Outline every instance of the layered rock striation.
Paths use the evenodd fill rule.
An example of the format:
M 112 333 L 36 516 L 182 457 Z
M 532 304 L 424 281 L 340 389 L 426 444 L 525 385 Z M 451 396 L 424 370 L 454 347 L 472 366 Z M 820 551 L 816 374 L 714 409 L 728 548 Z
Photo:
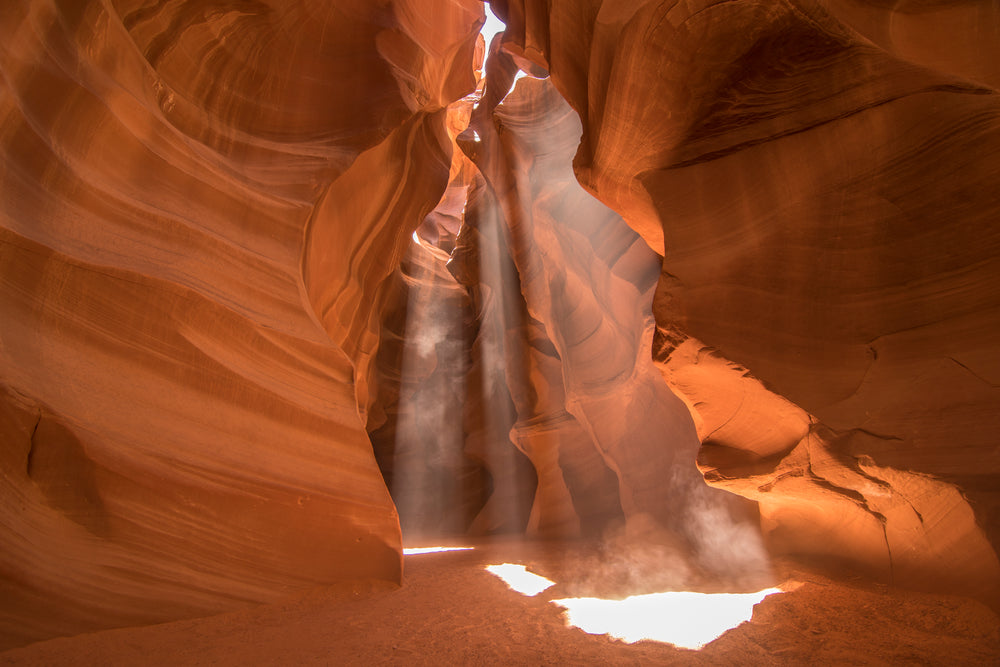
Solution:
M 751 572 L 765 567 L 764 544 L 773 552 L 842 561 L 892 582 L 1000 597 L 1000 505 L 998 301 L 1000 134 L 995 10 L 973 2 L 710 1 L 495 0 L 508 26 L 502 45 L 476 46 L 484 9 L 477 0 L 359 2 L 298 0 L 17 2 L 0 10 L 0 647 L 54 636 L 204 614 L 342 578 L 400 580 L 401 521 L 409 535 L 510 532 L 563 537 L 621 535 L 608 548 L 654 545 L 643 585 L 680 585 L 697 570 Z
M 669 389 L 649 355 L 655 328 L 650 307 L 662 261 L 619 216 L 579 187 L 570 164 L 582 130 L 578 118 L 539 69 L 521 62 L 539 77 L 516 75 L 518 64 L 494 45 L 486 65 L 485 87 L 469 100 L 468 127 L 456 140 L 469 159 L 454 174 L 448 193 L 420 230 L 402 274 L 407 294 L 387 317 L 384 341 L 406 340 L 380 350 L 381 387 L 399 387 L 398 401 L 387 392 L 386 422 L 378 422 L 372 439 L 403 519 L 404 534 L 417 535 L 435 525 L 476 533 L 523 531 L 535 537 L 606 537 L 614 543 L 609 573 L 637 587 L 689 583 L 694 570 L 723 571 L 738 578 L 766 568 L 758 530 L 734 496 L 708 487 L 694 464 L 699 443 L 687 408 Z M 463 421 L 451 399 L 462 394 L 480 417 Z M 448 326 L 447 301 L 471 326 Z M 441 231 L 460 218 L 457 237 Z M 485 487 L 480 495 L 469 491 L 478 479 Z M 450 492 L 451 502 L 432 500 Z M 468 304 L 454 290 L 463 286 Z M 464 208 L 455 204 L 464 193 Z M 455 377 L 456 368 L 470 369 Z
M 743 2 L 537 3 L 528 0 L 502 3 L 508 25 L 504 47 L 549 69 L 554 84 L 581 117 L 584 132 L 573 165 L 582 184 L 619 212 L 665 259 L 653 310 L 658 324 L 654 353 L 672 387 L 685 399 L 700 433 L 702 466 L 712 483 L 758 500 L 773 544 L 782 551 L 847 560 L 906 583 L 994 592 L 1000 579 L 997 557 L 997 383 L 998 245 L 999 104 L 987 64 L 978 68 L 935 59 L 927 49 L 875 44 L 817 4 Z M 973 3 L 912 3 L 898 9 L 902 21 L 936 12 L 974 12 Z M 829 3 L 832 12 L 849 21 L 860 3 Z M 867 16 L 896 17 L 883 3 L 868 3 Z M 983 63 L 992 63 L 989 49 L 974 50 Z M 875 19 L 858 26 L 875 36 Z
M 472 60 L 483 7 L 477 2 L 366 3 L 263 0 L 248 3 L 96 0 L 74 3 L 12 2 L 0 9 L 0 313 L 0 437 L 3 441 L 0 525 L 0 646 L 46 637 L 202 614 L 342 578 L 400 579 L 399 524 L 364 430 L 382 287 L 422 215 L 436 204 L 447 182 L 450 158 L 443 108 L 475 87 Z

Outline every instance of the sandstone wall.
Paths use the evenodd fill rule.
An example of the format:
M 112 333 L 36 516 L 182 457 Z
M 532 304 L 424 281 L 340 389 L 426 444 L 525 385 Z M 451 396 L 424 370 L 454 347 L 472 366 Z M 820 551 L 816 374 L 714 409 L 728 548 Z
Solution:
M 658 330 L 653 352 L 668 382 L 687 403 L 703 442 L 699 460 L 711 483 L 758 500 L 775 550 L 848 560 L 900 582 L 993 593 L 1000 578 L 997 559 L 998 403 L 998 291 L 1000 99 L 992 86 L 993 44 L 981 27 L 955 58 L 939 58 L 925 31 L 936 16 L 978 17 L 977 3 L 826 3 L 832 13 L 813 2 L 521 2 L 497 3 L 509 22 L 504 48 L 549 69 L 554 84 L 582 118 L 583 134 L 573 167 L 582 184 L 623 216 L 665 260 L 654 307 Z M 967 33 L 953 26 L 942 39 L 961 41 Z M 890 39 L 878 28 L 908 26 Z
M 15 2 L 0 8 L 0 430 L 3 475 L 0 484 L 0 647 L 60 634 L 202 614 L 340 578 L 400 579 L 399 525 L 364 429 L 379 299 L 402 242 L 439 198 L 447 180 L 450 152 L 441 109 L 475 87 L 472 62 L 482 5 L 477 2 L 313 2 L 308 0 Z
M 424 530 L 594 536 L 623 524 L 639 542 L 677 537 L 703 567 L 753 569 L 762 555 L 732 493 L 755 501 L 771 551 L 846 561 L 893 582 L 1000 597 L 999 356 L 995 333 L 1000 323 L 1000 108 L 995 7 L 973 2 L 496 0 L 492 5 L 509 22 L 503 52 L 491 57 L 482 95 L 452 104 L 474 90 L 481 3 L 476 0 L 59 1 L 15 0 L 0 10 L 0 647 L 62 634 L 204 614 L 340 578 L 400 580 L 400 524 L 367 435 L 397 496 Z M 405 458 L 450 482 L 435 500 L 395 465 Z M 440 340 L 417 336 L 410 318 L 443 319 L 435 303 L 459 311 Z M 459 428 L 448 437 L 434 437 L 446 420 Z M 517 67 L 538 76 L 512 85 Z

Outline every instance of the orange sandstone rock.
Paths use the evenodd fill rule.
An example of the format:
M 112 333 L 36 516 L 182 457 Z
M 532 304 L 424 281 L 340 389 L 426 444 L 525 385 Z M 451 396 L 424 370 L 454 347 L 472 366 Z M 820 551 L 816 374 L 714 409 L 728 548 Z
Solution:
M 554 84 L 580 115 L 584 130 L 573 166 L 582 184 L 619 212 L 665 259 L 654 309 L 659 333 L 655 353 L 667 379 L 689 407 L 704 445 L 702 458 L 711 482 L 760 501 L 775 546 L 784 551 L 827 555 L 893 574 L 895 582 L 979 592 L 994 599 L 1000 580 L 996 487 L 1000 471 L 995 442 L 1000 396 L 997 390 L 998 247 L 1000 99 L 989 84 L 990 49 L 970 49 L 938 68 L 930 46 L 879 48 L 836 19 L 860 3 L 828 2 L 835 16 L 808 2 L 504 2 L 509 24 L 504 47 L 549 68 Z M 899 7 L 901 24 L 946 11 L 945 3 L 920 9 Z M 947 11 L 974 13 L 973 3 L 948 3 Z M 874 2 L 885 18 L 897 10 Z
M 471 60 L 483 7 L 477 2 L 368 3 L 268 0 L 240 3 L 110 1 L 71 3 L 8 2 L 0 12 L 0 368 L 3 456 L 0 521 L 0 646 L 105 627 L 157 622 L 274 598 L 295 589 L 344 578 L 400 579 L 399 524 L 364 431 L 369 366 L 377 342 L 379 298 L 401 244 L 442 194 L 450 161 L 442 108 L 475 87 Z M 392 225 L 379 218 L 391 209 Z

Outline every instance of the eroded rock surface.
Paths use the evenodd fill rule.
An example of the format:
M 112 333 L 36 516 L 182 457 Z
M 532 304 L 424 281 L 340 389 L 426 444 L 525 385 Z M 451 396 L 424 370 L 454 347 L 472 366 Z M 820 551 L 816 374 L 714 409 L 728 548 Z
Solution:
M 478 0 L 362 2 L 301 0 L 16 2 L 0 8 L 0 573 L 0 647 L 58 635 L 208 613 L 339 578 L 400 580 L 400 529 L 388 482 L 406 524 L 425 534 L 523 532 L 545 536 L 616 536 L 611 547 L 653 546 L 646 554 L 692 553 L 691 567 L 755 569 L 763 560 L 755 509 L 773 551 L 848 562 L 895 582 L 1000 598 L 1000 449 L 1000 363 L 995 334 L 1000 324 L 1000 117 L 996 9 L 975 2 L 496 0 L 509 30 L 487 63 L 487 84 L 476 92 Z
M 975 70 L 949 62 L 936 69 L 929 50 L 881 49 L 811 2 L 539 3 L 526 0 L 506 3 L 508 49 L 549 68 L 556 86 L 582 118 L 583 138 L 574 165 L 582 184 L 619 212 L 665 259 L 654 310 L 659 336 L 655 352 L 671 385 L 686 399 L 704 445 L 701 458 L 712 482 L 761 501 L 765 521 L 782 550 L 841 558 L 885 571 L 910 584 L 955 586 L 992 595 L 1000 578 L 996 556 L 998 455 L 995 437 L 1000 396 L 997 390 L 998 247 L 1000 106 L 987 64 Z M 941 3 L 938 11 L 974 12 L 973 3 Z M 896 7 L 870 2 L 886 21 Z M 830 3 L 844 17 L 852 3 Z M 971 49 L 988 64 L 991 49 Z M 901 23 L 914 14 L 899 6 Z
M 481 3 L 256 1 L 247 3 L 95 0 L 75 3 L 11 2 L 0 9 L 0 274 L 2 429 L 0 646 L 110 626 L 132 625 L 201 614 L 341 578 L 400 578 L 399 525 L 364 429 L 382 286 L 422 216 L 436 204 L 448 180 L 450 150 L 442 109 L 475 87 L 472 63 Z
M 438 209 L 428 217 L 404 267 L 406 342 L 402 360 L 386 346 L 379 360 L 397 358 L 398 377 L 385 367 L 382 387 L 399 384 L 399 400 L 372 436 L 411 537 L 432 525 L 467 526 L 470 533 L 517 531 L 547 537 L 603 537 L 615 556 L 624 569 L 636 570 L 639 560 L 650 565 L 636 581 L 683 584 L 696 568 L 757 575 L 766 565 L 753 511 L 748 518 L 735 496 L 708 487 L 694 464 L 699 444 L 687 408 L 667 387 L 649 352 L 655 329 L 650 306 L 660 271 L 660 258 L 611 210 L 580 188 L 570 166 L 582 130 L 577 116 L 546 78 L 515 78 L 517 64 L 494 46 L 487 64 L 485 88 L 475 96 L 466 129 L 456 140 L 470 161 L 457 171 Z M 480 463 L 489 484 L 472 521 L 464 472 L 472 461 Z M 447 311 L 466 312 L 454 290 L 459 284 L 467 291 L 473 328 L 449 327 Z M 479 414 L 479 421 L 467 419 L 460 434 L 452 397 L 463 395 Z M 432 503 L 433 492 L 415 496 L 409 491 L 423 485 L 452 495 L 452 503 Z M 432 260 L 448 251 L 452 284 Z M 457 238 L 443 232 L 456 217 L 462 222 Z M 395 310 L 385 320 L 392 332 L 402 330 Z M 531 476 L 519 470 L 518 457 L 530 462 Z M 667 563 L 654 555 L 688 553 Z M 445 247 L 437 249 L 424 243 L 444 238 Z M 453 375 L 461 365 L 471 369 L 467 377 Z M 454 202 L 465 191 L 464 209 Z M 430 321 L 423 313 L 434 302 Z M 420 512 L 430 502 L 437 511 Z

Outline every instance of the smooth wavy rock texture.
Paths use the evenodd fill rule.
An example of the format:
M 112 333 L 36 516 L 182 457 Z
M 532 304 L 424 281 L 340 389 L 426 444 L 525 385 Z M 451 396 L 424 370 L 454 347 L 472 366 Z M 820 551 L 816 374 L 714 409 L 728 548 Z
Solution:
M 769 573 L 770 554 L 848 566 L 882 582 L 1000 601 L 1000 351 L 1000 69 L 997 4 L 966 0 L 494 0 L 508 31 L 487 47 L 477 34 L 485 18 L 480 0 L 6 0 L 0 17 L 0 650 L 45 638 L 201 616 L 327 584 L 390 588 L 402 579 L 402 537 L 450 534 L 586 538 L 598 545 L 591 576 L 621 595 L 678 587 L 722 573 L 742 585 Z
M 1000 417 L 995 332 L 1000 321 L 1000 230 L 995 223 L 1000 210 L 1000 98 L 991 84 L 994 60 L 973 47 L 938 67 L 924 30 L 937 16 L 971 22 L 976 3 L 824 3 L 890 48 L 880 48 L 818 5 L 810 2 L 539 2 L 516 0 L 497 8 L 508 20 L 504 48 L 549 69 L 554 84 L 581 117 L 584 133 L 573 164 L 580 182 L 623 216 L 665 260 L 654 304 L 658 335 L 654 353 L 668 381 L 686 401 L 700 431 L 702 466 L 711 482 L 760 501 L 765 527 L 780 550 L 849 560 L 911 585 L 953 587 L 997 599 L 1000 570 L 996 556 L 999 465 L 995 435 Z M 963 59 L 974 50 L 985 64 L 977 69 Z M 950 39 L 961 39 L 960 25 L 951 23 Z
M 248 2 L 131 1 L 15 2 L 0 7 L 0 313 L 0 433 L 3 440 L 0 527 L 0 647 L 106 627 L 148 623 L 217 611 L 336 579 L 400 579 L 400 535 L 396 515 L 365 434 L 368 366 L 377 340 L 379 294 L 407 237 L 444 191 L 450 159 L 442 109 L 474 88 L 473 57 L 483 6 L 477 2 L 255 0 Z
M 699 445 L 687 408 L 668 388 L 649 354 L 655 328 L 650 307 L 662 261 L 619 216 L 579 187 L 570 164 L 581 134 L 580 120 L 547 79 L 528 76 L 515 81 L 516 63 L 492 45 L 483 89 L 470 99 L 469 127 L 455 138 L 469 159 L 456 170 L 445 196 L 418 231 L 403 264 L 393 308 L 386 314 L 378 361 L 381 416 L 369 420 L 375 450 L 410 540 L 441 534 L 520 532 L 543 538 L 610 538 L 619 563 L 613 575 L 634 585 L 690 582 L 694 569 L 726 573 L 730 577 L 759 575 L 767 565 L 755 518 L 735 496 L 707 486 L 694 463 Z
M 755 542 L 734 537 L 742 529 L 729 516 L 726 494 L 707 488 L 691 461 L 697 454 L 698 442 L 685 405 L 669 391 L 648 353 L 655 330 L 650 305 L 661 261 L 617 214 L 586 193 L 573 178 L 570 159 L 582 132 L 577 114 L 561 99 L 549 79 L 521 78 L 484 123 L 474 112 L 471 127 L 480 137 L 476 161 L 496 194 L 529 320 L 539 330 L 528 353 L 533 403 L 520 402 L 512 439 L 531 459 L 540 478 L 533 514 L 540 530 L 548 524 L 576 526 L 585 534 L 604 528 L 609 517 L 619 517 L 633 527 L 655 524 L 685 538 L 701 566 L 734 569 L 735 548 L 721 554 L 716 547 L 724 534 L 746 548 L 743 566 L 754 568 L 760 553 Z

